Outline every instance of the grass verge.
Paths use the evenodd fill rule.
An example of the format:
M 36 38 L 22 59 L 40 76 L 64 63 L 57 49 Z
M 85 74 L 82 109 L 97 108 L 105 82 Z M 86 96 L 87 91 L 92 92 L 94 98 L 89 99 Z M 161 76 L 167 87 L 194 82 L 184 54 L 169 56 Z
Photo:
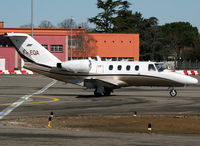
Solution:
M 70 130 L 68 129 L 76 130 L 80 130 L 103 131 L 115 132 L 134 133 L 148 133 L 148 124 L 151 123 L 152 127 L 152 133 L 160 134 L 185 135 L 200 135 L 200 116 L 185 116 L 187 115 L 181 116 L 170 116 L 148 115 L 142 115 L 135 117 L 131 115 L 93 115 L 83 116 L 54 116 L 51 124 L 52 128 Z M 10 123 L 14 123 L 19 126 L 37 128 L 48 128 L 48 117 L 38 117 L 32 118 L 22 118 L 15 120 L 10 121 Z

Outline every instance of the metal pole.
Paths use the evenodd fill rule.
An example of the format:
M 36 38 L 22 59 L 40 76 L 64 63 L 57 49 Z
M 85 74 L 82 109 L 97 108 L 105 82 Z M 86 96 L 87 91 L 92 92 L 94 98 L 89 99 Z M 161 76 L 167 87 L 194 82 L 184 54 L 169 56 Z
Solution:
M 71 34 L 70 47 L 70 53 L 71 59 L 69 60 L 72 60 L 72 16 L 71 18 Z
M 31 35 L 33 38 L 33 0 L 31 0 Z

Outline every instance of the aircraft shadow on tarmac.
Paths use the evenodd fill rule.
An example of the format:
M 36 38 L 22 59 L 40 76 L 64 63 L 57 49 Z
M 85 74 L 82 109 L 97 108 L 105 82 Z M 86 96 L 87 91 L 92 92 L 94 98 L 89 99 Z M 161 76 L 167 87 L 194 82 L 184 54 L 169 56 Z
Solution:
M 118 95 L 103 96 L 98 96 L 100 97 L 95 96 L 91 93 L 90 95 L 86 95 L 74 94 L 43 94 L 41 95 L 47 96 L 51 96 L 64 97 L 73 96 L 74 97 L 75 95 L 75 98 L 98 98 L 109 97 L 113 97 Z
M 113 96 L 113 97 L 117 95 L 103 96 L 99 96 L 89 95 L 80 95 L 75 98 L 99 98 L 108 97 L 112 97 Z
M 168 95 L 169 94 L 163 95 L 158 94 L 155 90 L 155 94 L 154 95 L 150 95 L 142 94 L 140 91 L 139 95 L 137 91 L 137 94 L 128 95 L 124 95 L 123 93 L 123 95 L 119 93 L 120 94 L 113 94 L 109 96 L 95 96 L 91 93 L 92 94 L 83 95 L 70 93 L 68 94 L 43 94 L 41 95 L 48 96 L 63 97 L 72 97 L 81 99 L 81 98 L 85 99 L 83 98 L 95 98 L 93 99 L 98 98 L 113 98 L 119 96 L 121 97 L 122 95 L 125 99 L 126 97 L 129 98 L 144 98 L 142 97 L 155 98 L 160 97 L 164 98 L 173 99 L 177 97 L 170 98 L 172 97 Z

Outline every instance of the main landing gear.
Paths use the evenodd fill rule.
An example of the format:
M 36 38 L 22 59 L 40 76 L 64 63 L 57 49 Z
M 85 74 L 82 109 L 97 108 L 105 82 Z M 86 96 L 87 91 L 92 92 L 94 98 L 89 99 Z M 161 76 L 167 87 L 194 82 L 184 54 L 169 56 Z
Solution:
M 109 89 L 102 87 L 97 87 L 94 92 L 94 95 L 97 97 L 104 96 L 102 95 L 106 96 L 110 96 L 111 94 L 111 92 L 114 92 L 110 89 Z
M 175 97 L 177 94 L 177 92 L 173 87 L 170 91 L 170 95 L 173 97 Z

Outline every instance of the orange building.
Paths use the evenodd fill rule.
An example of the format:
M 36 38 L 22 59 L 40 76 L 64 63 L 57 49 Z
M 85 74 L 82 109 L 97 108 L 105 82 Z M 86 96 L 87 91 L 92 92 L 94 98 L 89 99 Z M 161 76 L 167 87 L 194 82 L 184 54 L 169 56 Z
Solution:
M 108 59 L 113 60 L 120 60 L 124 59 L 129 60 L 139 60 L 139 34 L 133 34 L 99 33 L 86 33 L 84 28 L 80 28 L 72 29 L 56 29 L 58 28 L 48 29 L 34 28 L 34 38 L 56 56 L 63 61 L 70 59 L 71 49 L 72 47 L 73 53 L 72 51 L 73 58 L 83 58 L 100 56 L 104 60 Z M 14 54 L 10 53 L 15 49 L 5 38 L 1 36 L 0 39 L 0 59 L 5 58 L 5 54 Z M 8 28 L 4 27 L 4 23 L 0 21 L 0 35 L 11 32 L 31 34 L 31 28 Z M 7 55 L 7 60 L 12 60 L 9 58 L 15 57 L 14 62 L 14 68 L 19 68 L 19 61 L 15 61 L 20 59 L 20 57 L 16 57 L 16 53 L 15 56 L 11 55 Z M 7 69 L 13 67 L 11 63 Z M 60 51 L 55 51 L 58 46 Z M 9 64 L 8 62 L 4 65 Z
M 97 55 L 103 58 L 109 58 L 113 60 L 120 60 L 124 59 L 135 60 L 139 60 L 139 34 L 126 34 L 100 33 L 92 33 L 88 34 L 95 40 L 96 40 L 96 54 L 94 55 Z

